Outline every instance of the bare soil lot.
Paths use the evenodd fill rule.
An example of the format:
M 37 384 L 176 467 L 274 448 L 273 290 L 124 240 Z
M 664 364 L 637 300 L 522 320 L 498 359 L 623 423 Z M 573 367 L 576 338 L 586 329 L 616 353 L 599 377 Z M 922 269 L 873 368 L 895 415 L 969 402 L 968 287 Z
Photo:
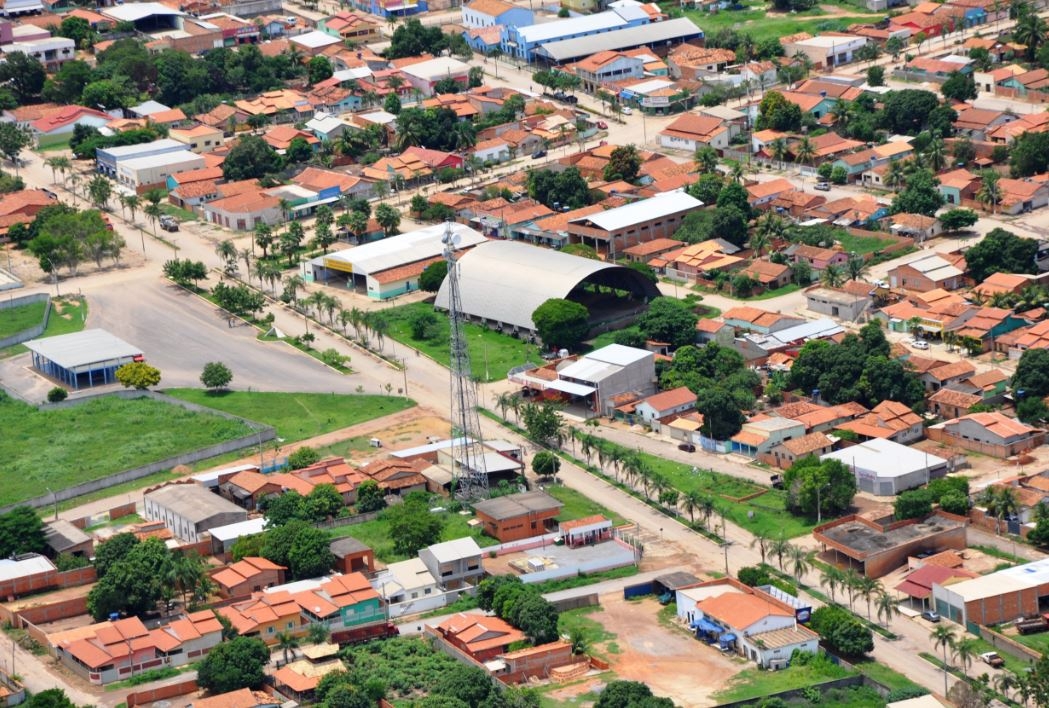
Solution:
M 746 663 L 739 659 L 728 658 L 713 648 L 693 638 L 682 629 L 660 625 L 658 617 L 661 607 L 655 598 L 627 601 L 619 593 L 601 596 L 602 610 L 588 616 L 618 637 L 615 641 L 618 654 L 602 647 L 618 679 L 641 681 L 650 686 L 654 693 L 672 698 L 679 706 L 708 706 L 716 704 L 711 695 L 725 686 L 730 678 L 746 667 Z

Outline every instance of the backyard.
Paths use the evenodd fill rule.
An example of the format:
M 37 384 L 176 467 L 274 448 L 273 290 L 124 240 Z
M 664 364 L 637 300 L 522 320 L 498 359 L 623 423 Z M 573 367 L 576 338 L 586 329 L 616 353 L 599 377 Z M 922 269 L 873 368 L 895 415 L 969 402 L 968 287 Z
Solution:
M 0 339 L 13 335 L 42 323 L 46 307 L 46 301 L 40 301 L 0 310 Z
M 409 556 L 396 552 L 389 531 L 389 523 L 381 516 L 370 521 L 334 528 L 331 533 L 333 537 L 352 537 L 373 549 L 376 559 L 385 564 L 406 560 Z M 469 527 L 468 522 L 471 517 L 450 512 L 439 512 L 444 522 L 440 541 L 448 541 L 471 536 L 481 548 L 498 544 L 497 540 L 484 534 L 479 527 Z
M 252 431 L 246 424 L 208 413 L 198 413 L 148 398 L 135 399 L 97 398 L 75 406 L 42 410 L 0 395 L 0 459 L 6 460 L 5 482 L 0 491 L 0 505 L 12 504 L 47 493 L 48 488 L 55 491 L 117 472 L 239 437 Z
M 199 389 L 183 389 L 177 388 L 164 391 L 167 395 L 272 426 L 284 442 L 294 442 L 409 409 L 415 405 L 414 401 L 400 397 L 374 395 L 227 391 L 213 393 Z
M 84 327 L 88 309 L 86 300 L 81 297 L 61 298 L 52 299 L 52 311 L 47 327 L 41 337 L 43 338 L 81 331 Z M 24 345 L 20 344 L 0 350 L 0 358 L 11 357 L 28 351 Z M 4 313 L 0 313 L 1 320 Z M 5 336 L 1 331 L 0 336 Z
M 877 236 L 858 236 L 843 230 L 836 232 L 836 237 L 842 248 L 847 253 L 855 253 L 863 255 L 876 252 L 897 242 L 893 239 L 881 238 Z
M 447 367 L 450 361 L 449 344 L 450 329 L 447 314 L 435 310 L 430 303 L 412 303 L 380 311 L 390 326 L 387 337 L 414 348 Z M 509 370 L 528 361 L 540 362 L 538 346 L 472 323 L 467 323 L 465 327 L 473 374 L 477 380 L 485 382 L 505 379 Z M 436 314 L 437 321 L 429 330 L 425 339 L 412 338 L 412 319 L 426 312 Z

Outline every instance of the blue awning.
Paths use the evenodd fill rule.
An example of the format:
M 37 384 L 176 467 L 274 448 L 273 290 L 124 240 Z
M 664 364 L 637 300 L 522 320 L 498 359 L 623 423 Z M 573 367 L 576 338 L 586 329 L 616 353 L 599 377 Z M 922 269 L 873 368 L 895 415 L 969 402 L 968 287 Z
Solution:
M 732 633 L 727 633 L 722 635 L 719 639 L 720 641 L 725 642 L 736 641 L 736 635 Z
M 708 633 L 718 633 L 722 631 L 720 627 L 703 618 L 692 621 L 691 627 Z

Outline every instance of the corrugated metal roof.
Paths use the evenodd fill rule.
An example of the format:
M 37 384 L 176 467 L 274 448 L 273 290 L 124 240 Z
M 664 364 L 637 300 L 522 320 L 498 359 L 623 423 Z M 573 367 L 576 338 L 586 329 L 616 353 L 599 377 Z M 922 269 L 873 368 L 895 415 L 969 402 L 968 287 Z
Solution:
M 101 329 L 90 329 L 80 332 L 33 340 L 25 343 L 26 347 L 37 354 L 66 369 L 75 369 L 82 366 L 142 355 L 142 350 Z
M 570 223 L 590 222 L 599 228 L 608 231 L 613 231 L 672 214 L 702 207 L 703 203 L 683 191 L 674 191 L 659 194 L 649 199 L 634 202 L 609 210 L 573 219 Z
M 518 35 L 526 42 L 534 43 L 554 40 L 572 35 L 590 32 L 597 32 L 625 25 L 626 21 L 615 11 L 608 11 L 600 13 L 562 19 L 561 20 L 518 28 Z
M 588 36 L 557 41 L 548 41 L 542 44 L 538 51 L 559 62 L 590 55 L 600 51 L 615 50 L 703 36 L 703 31 L 687 18 L 677 18 L 656 23 L 604 32 Z
M 324 266 L 326 261 L 339 261 L 351 265 L 354 273 L 368 275 L 440 255 L 444 249 L 442 241 L 446 227 L 444 223 L 432 226 L 341 251 L 316 258 L 311 262 L 316 265 Z M 482 234 L 471 228 L 454 222 L 451 226 L 454 235 L 459 237 L 458 248 L 466 248 L 484 243 L 486 239 Z

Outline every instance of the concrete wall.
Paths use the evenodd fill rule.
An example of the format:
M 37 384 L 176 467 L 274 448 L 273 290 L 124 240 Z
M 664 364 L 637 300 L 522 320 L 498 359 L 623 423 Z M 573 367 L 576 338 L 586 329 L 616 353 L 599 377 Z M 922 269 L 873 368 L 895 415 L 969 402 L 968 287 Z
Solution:
M 31 304 L 43 301 L 47 303 L 42 322 L 29 328 L 4 338 L 0 339 L 0 349 L 25 342 L 40 336 L 46 328 L 52 308 L 49 295 L 45 293 L 36 293 L 0 302 L 0 312 L 12 308 Z
M 127 694 L 125 701 L 128 708 L 149 705 L 159 701 L 196 692 L 199 688 L 195 678 L 176 683 L 138 691 Z
M 179 465 L 187 465 L 198 461 L 259 444 L 277 437 L 274 428 L 219 411 L 183 401 L 153 391 L 117 391 L 98 395 L 131 399 L 146 397 L 193 411 L 208 413 L 230 419 L 243 421 L 257 431 L 246 436 L 184 453 L 142 466 L 108 475 L 102 478 L 85 482 L 68 488 L 56 491 L 54 495 L 47 494 L 0 508 L 0 514 L 5 513 L 17 506 L 26 505 L 37 508 L 63 501 L 138 479 L 163 470 L 168 470 Z M 97 396 L 85 396 L 57 403 L 43 405 L 40 409 L 74 407 Z

